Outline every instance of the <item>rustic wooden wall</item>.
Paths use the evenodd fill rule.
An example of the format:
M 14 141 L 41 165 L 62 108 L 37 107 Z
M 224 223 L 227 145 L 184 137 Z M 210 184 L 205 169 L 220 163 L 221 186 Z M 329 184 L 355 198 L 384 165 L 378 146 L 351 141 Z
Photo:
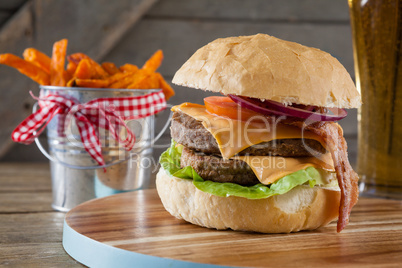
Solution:
M 4 24 L 7 20 L 11 18 L 26 1 L 27 0 L 11 0 L 13 1 L 7 0 L 3 0 L 1 1 L 0 2 L 0 25 Z
M 160 70 L 169 82 L 175 72 L 196 49 L 217 38 L 222 37 L 266 33 L 281 38 L 319 48 L 330 53 L 339 59 L 353 76 L 353 61 L 351 35 L 347 1 L 319 0 L 273 0 L 269 1 L 259 0 L 227 0 L 223 1 L 205 0 L 161 0 L 151 7 L 142 18 L 126 32 L 119 42 L 106 53 L 101 56 L 102 60 L 112 61 L 121 64 L 129 62 L 141 65 L 156 49 L 163 49 L 166 58 Z M 356 156 L 356 111 L 350 110 L 348 118 L 341 121 L 350 149 L 350 157 L 353 163 Z M 37 152 L 35 145 L 26 146 L 16 145 L 2 160 L 15 160 L 22 159 L 29 160 L 44 159 Z M 202 102 L 202 98 L 209 94 L 202 91 L 175 86 L 177 94 L 169 103 L 176 104 L 185 101 Z M 63 28 L 56 28 L 48 24 L 41 23 L 37 32 L 51 31 L 57 37 L 64 37 Z M 80 36 L 85 43 L 85 36 L 91 36 L 91 29 L 82 24 L 78 29 Z M 48 38 L 40 41 L 49 50 L 53 39 Z M 160 144 L 165 144 L 170 140 L 167 132 Z M 70 10 L 71 18 L 66 19 L 66 23 L 74 19 L 74 10 Z M 165 116 L 159 116 L 158 129 L 164 120 Z M 64 9 L 58 9 L 56 16 L 63 16 Z M 119 5 L 119 1 L 109 1 L 108 5 Z M 87 12 L 91 15 L 90 11 L 80 10 L 81 17 Z M 156 149 L 155 156 L 160 155 L 161 149 Z M 88 8 L 90 1 L 81 1 Z M 112 15 L 118 20 L 120 15 L 116 13 Z M 75 44 L 73 49 L 79 49 L 81 45 Z M 4 68 L 0 68 L 0 79 L 3 73 Z M 80 8 L 77 2 L 74 8 Z M 35 12 L 40 12 L 38 5 Z M 102 40 L 105 36 L 97 35 Z M 4 89 L 0 80 L 0 88 Z
M 26 0 L 13 16 L 4 23 L 0 30 L 0 53 L 8 52 L 20 55 L 26 47 L 34 47 L 51 55 L 52 43 L 65 37 L 69 40 L 68 53 L 83 52 L 97 60 L 101 60 L 148 10 L 157 0 L 119 0 L 118 3 L 107 0 L 60 0 L 56 1 L 50 0 Z M 13 146 L 10 135 L 14 127 L 28 115 L 32 109 L 33 100 L 28 93 L 31 89 L 37 95 L 39 91 L 38 86 L 29 79 L 8 67 L 0 65 L 0 86 L 2 94 L 0 114 L 0 157 L 6 160 L 37 160 L 44 159 L 37 150 L 34 150 L 32 146 Z

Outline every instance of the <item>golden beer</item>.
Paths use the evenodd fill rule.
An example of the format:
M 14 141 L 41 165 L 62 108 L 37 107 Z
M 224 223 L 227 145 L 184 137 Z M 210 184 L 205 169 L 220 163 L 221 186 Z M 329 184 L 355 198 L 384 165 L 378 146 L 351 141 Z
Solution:
M 391 198 L 402 199 L 402 46 L 402 0 L 349 0 L 354 52 L 356 83 L 362 95 L 363 104 L 359 111 L 358 157 L 357 170 L 361 178 L 360 187 L 362 194 Z

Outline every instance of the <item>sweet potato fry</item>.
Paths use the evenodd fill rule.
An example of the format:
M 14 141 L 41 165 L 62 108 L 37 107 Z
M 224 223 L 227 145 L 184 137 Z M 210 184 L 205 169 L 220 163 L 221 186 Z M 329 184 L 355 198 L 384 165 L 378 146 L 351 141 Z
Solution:
M 114 82 L 109 85 L 110 88 L 127 88 L 127 86 L 133 83 L 135 79 L 137 79 L 140 74 L 140 76 L 149 75 L 151 72 L 147 70 L 138 69 L 137 71 L 132 72 L 128 71 L 116 74 L 114 76 L 107 78 Z
M 7 65 L 16 69 L 23 74 L 27 76 L 36 82 L 41 85 L 49 85 L 50 83 L 50 75 L 47 73 L 41 68 L 37 66 L 32 63 L 12 54 L 6 53 L 8 54 L 1 54 L 0 57 L 0 63 L 3 64 Z
M 74 74 L 73 77 L 77 79 L 91 79 L 94 75 L 95 74 L 91 64 L 90 59 L 86 58 L 87 59 L 84 59 L 79 62 Z
M 103 79 L 76 79 L 75 82 L 77 86 L 81 87 L 98 88 L 103 88 L 108 86 L 108 81 Z
M 146 69 L 154 72 L 159 68 L 162 62 L 163 58 L 163 54 L 162 50 L 158 50 L 147 60 L 142 68 L 142 69 Z
M 131 84 L 127 86 L 127 88 L 132 89 L 156 89 L 160 87 L 159 80 L 155 73 L 143 72 L 143 70 L 139 70 L 136 74 Z
M 75 70 L 76 72 L 77 67 L 81 60 L 86 59 L 90 59 L 90 57 L 83 53 L 75 53 L 68 56 L 67 57 L 68 62 L 67 67 L 67 72 L 72 76 L 74 76 Z
M 119 72 L 115 74 L 104 79 L 108 82 L 108 86 L 119 81 L 121 81 L 125 79 L 130 76 L 132 76 L 135 74 L 133 73 L 128 72 L 122 73 L 123 72 Z
M 74 77 L 72 78 L 67 82 L 66 87 L 75 87 L 76 85 L 75 81 L 76 83 L 76 78 Z
M 110 75 L 113 75 L 120 72 L 119 68 L 117 68 L 117 67 L 114 63 L 110 62 L 103 62 L 101 65 L 104 70 Z
M 74 76 L 65 70 L 63 73 L 64 75 L 65 81 L 68 81 L 71 80 L 73 77 Z
M 121 73 L 126 75 L 117 80 L 111 83 L 110 83 L 108 87 L 111 88 L 120 89 L 125 88 L 133 82 L 133 77 L 135 77 L 135 74 L 131 73 Z
M 51 61 L 50 57 L 38 50 L 34 48 L 28 48 L 24 50 L 23 55 L 24 59 L 27 61 L 32 63 L 41 68 L 46 72 L 49 74 L 50 74 L 50 65 Z
M 67 74 L 64 68 L 65 64 L 66 53 L 67 47 L 67 43 L 68 43 L 67 39 L 63 39 L 54 43 L 50 67 L 50 75 L 51 85 L 58 86 L 66 86 L 67 82 Z
M 83 53 L 76 53 L 69 55 L 67 58 L 68 62 L 75 63 L 77 65 L 79 64 L 82 59 L 90 59 L 90 57 Z
M 75 72 L 78 65 L 74 62 L 69 62 L 67 65 L 66 71 L 72 76 L 73 76 Z
M 105 62 L 99 64 L 84 53 L 75 53 L 66 57 L 68 39 L 63 39 L 54 43 L 51 57 L 34 48 L 26 48 L 23 54 L 24 59 L 12 54 L 0 54 L 0 64 L 4 64 L 13 67 L 33 80 L 42 85 L 66 86 L 69 87 L 111 88 L 150 89 L 156 89 L 161 88 L 167 100 L 175 94 L 174 90 L 164 79 L 161 74 L 155 71 L 160 67 L 163 57 L 163 52 L 160 50 L 156 51 L 146 62 L 141 69 L 134 65 L 128 63 L 118 67 L 112 62 Z M 67 69 L 64 68 L 66 60 L 68 60 Z
M 163 77 L 160 73 L 156 73 L 157 76 L 159 80 L 160 86 L 161 87 L 163 92 L 165 96 L 165 99 L 168 100 L 173 96 L 175 95 L 175 92 L 173 88 L 165 81 Z
M 103 69 L 101 65 L 85 54 L 83 53 L 76 53 L 69 55 L 67 58 L 69 62 L 70 64 L 71 62 L 71 69 L 73 69 L 73 63 L 77 64 L 77 68 L 80 62 L 85 59 L 89 60 L 89 64 L 90 64 L 92 69 L 93 69 L 91 78 L 94 79 L 104 78 L 109 76 L 109 74 Z
M 93 69 L 94 73 L 92 78 L 95 79 L 100 79 L 108 77 L 109 75 L 102 67 L 100 64 L 95 61 L 91 59 L 89 59 L 90 63 L 92 67 L 91 68 Z
M 119 67 L 120 71 L 123 72 L 135 72 L 139 70 L 139 68 L 135 65 L 127 63 Z
M 148 78 L 153 72 L 145 69 L 140 69 L 132 75 L 128 77 L 127 76 L 126 82 L 128 82 L 129 83 L 124 86 L 127 88 L 138 88 L 137 85 L 143 80 Z

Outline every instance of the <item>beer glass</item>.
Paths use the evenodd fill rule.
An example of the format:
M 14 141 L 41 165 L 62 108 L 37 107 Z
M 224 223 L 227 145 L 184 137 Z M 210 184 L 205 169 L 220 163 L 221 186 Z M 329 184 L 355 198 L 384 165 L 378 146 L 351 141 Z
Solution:
M 398 199 L 402 199 L 402 47 L 402 0 L 349 0 L 349 6 L 352 30 L 356 80 L 357 86 L 361 93 L 363 104 L 358 113 L 358 151 L 357 170 L 360 176 L 360 190 L 362 195 Z

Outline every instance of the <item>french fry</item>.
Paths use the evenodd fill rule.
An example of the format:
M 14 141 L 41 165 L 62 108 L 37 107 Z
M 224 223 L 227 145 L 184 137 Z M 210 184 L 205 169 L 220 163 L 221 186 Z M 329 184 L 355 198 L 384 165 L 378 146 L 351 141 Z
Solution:
M 83 53 L 76 53 L 69 55 L 67 58 L 69 62 L 77 64 L 77 68 L 80 62 L 85 59 L 89 60 L 90 65 L 92 66 L 91 68 L 93 69 L 92 76 L 93 77 L 89 77 L 93 79 L 98 79 L 108 77 L 109 75 L 110 74 L 106 72 L 99 63 L 98 63 L 85 54 Z
M 119 70 L 123 72 L 135 72 L 139 70 L 139 68 L 135 65 L 127 63 L 128 64 L 125 64 L 119 67 Z
M 68 87 L 112 88 L 149 89 L 156 89 L 161 88 L 167 100 L 172 97 L 175 93 L 173 89 L 164 79 L 161 74 L 156 72 L 160 66 L 164 56 L 162 50 L 156 51 L 145 63 L 140 70 L 136 65 L 127 63 L 119 67 L 111 62 L 105 62 L 99 64 L 84 53 L 76 53 L 66 56 L 68 40 L 63 39 L 54 43 L 51 57 L 34 48 L 29 48 L 25 49 L 23 55 L 24 59 L 9 53 L 5 54 L 0 54 L 0 64 L 11 66 L 41 85 L 67 86 Z M 68 61 L 67 68 L 65 68 L 66 57 Z
M 66 71 L 68 70 L 64 70 L 63 74 L 65 78 L 65 82 L 66 80 L 67 82 L 73 78 L 73 75 L 68 72 Z
M 100 64 L 95 61 L 91 59 L 89 59 L 91 64 L 94 71 L 93 79 L 100 79 L 108 77 L 109 75 L 102 67 Z
M 89 59 L 90 57 L 83 53 L 75 53 L 68 56 L 67 57 L 68 62 L 67 67 L 67 72 L 73 77 L 76 70 L 76 69 L 81 60 L 85 59 Z
M 108 86 L 121 80 L 123 80 L 130 76 L 132 76 L 135 74 L 133 73 L 128 72 L 122 73 L 123 72 L 119 72 L 105 79 L 108 83 Z
M 84 59 L 79 62 L 74 74 L 73 77 L 77 79 L 91 79 L 94 75 L 94 71 L 91 64 L 90 59 L 86 58 L 87 59 Z
M 75 81 L 76 83 L 76 78 L 72 77 L 74 78 L 72 78 L 67 82 L 66 87 L 75 87 L 76 85 Z
M 175 95 L 175 93 L 172 87 L 165 81 L 163 77 L 160 73 L 156 73 L 157 76 L 159 80 L 160 86 L 161 87 L 163 92 L 165 96 L 165 99 L 168 100 L 173 96 Z
M 34 81 L 41 85 L 49 85 L 50 83 L 50 75 L 47 73 L 41 68 L 32 63 L 25 60 L 19 57 L 9 53 L 5 54 L 1 54 L 0 57 L 0 63 L 3 64 L 7 65 L 16 69 L 23 74 L 27 76 L 33 80 Z
M 50 74 L 50 65 L 51 61 L 50 57 L 40 51 L 35 49 L 36 48 L 28 48 L 24 50 L 23 54 L 23 58 L 27 61 L 32 63 L 41 68 L 46 72 L 49 74 Z
M 163 54 L 162 50 L 158 50 L 147 60 L 142 68 L 142 69 L 146 69 L 154 72 L 159 68 L 162 62 L 163 58 Z
M 113 88 L 118 89 L 125 88 L 132 83 L 134 78 L 137 75 L 134 73 L 121 73 L 126 75 L 117 80 L 109 84 L 108 88 Z
M 143 72 L 141 70 L 136 73 L 136 75 L 131 84 L 127 86 L 127 88 L 132 89 L 156 89 L 160 87 L 159 79 L 158 78 L 155 73 Z
M 144 77 L 148 76 L 151 72 L 147 70 L 138 69 L 137 71 L 132 72 L 128 71 L 116 74 L 112 77 L 108 78 L 114 81 L 108 86 L 111 88 L 128 88 L 128 86 L 139 79 L 143 79 L 139 77 Z
M 51 85 L 58 86 L 66 86 L 68 77 L 67 78 L 67 73 L 64 68 L 65 64 L 66 53 L 67 47 L 67 43 L 68 43 L 67 39 L 63 39 L 54 43 L 50 67 L 50 79 Z
M 67 65 L 66 71 L 72 76 L 73 76 L 76 70 L 77 66 L 77 64 L 73 62 L 69 62 Z
M 78 65 L 82 59 L 90 59 L 90 57 L 83 53 L 73 53 L 75 54 L 70 54 L 72 55 L 67 56 L 67 60 L 72 63 L 76 63 L 74 64 Z
M 119 68 L 117 68 L 117 67 L 114 63 L 110 62 L 103 62 L 101 65 L 104 70 L 110 75 L 113 75 L 120 72 Z
M 80 87 L 97 88 L 103 88 L 108 86 L 108 81 L 104 79 L 76 79 L 75 82 L 76 85 Z

